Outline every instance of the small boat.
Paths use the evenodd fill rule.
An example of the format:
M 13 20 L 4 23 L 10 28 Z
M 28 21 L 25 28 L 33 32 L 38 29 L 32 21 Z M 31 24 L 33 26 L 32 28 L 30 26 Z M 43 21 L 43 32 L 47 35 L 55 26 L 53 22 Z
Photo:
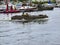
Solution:
M 54 5 L 52 4 L 38 4 L 37 9 L 38 7 L 39 12 L 41 10 L 53 10 L 54 9 Z
M 39 7 L 38 6 L 38 11 L 49 10 L 53 10 L 53 7 L 45 6 L 46 5 Z
M 20 20 L 24 19 L 28 21 L 34 20 L 37 19 L 48 18 L 48 16 L 46 15 L 41 14 L 36 16 L 37 15 L 32 15 L 32 16 L 27 13 L 23 15 L 16 15 L 12 17 L 11 16 L 11 20 Z
M 37 8 L 36 7 L 28 6 L 20 6 L 22 7 L 18 8 L 18 10 L 28 12 L 37 10 Z
M 44 7 L 55 7 L 56 5 L 57 4 L 53 3 L 49 0 L 48 3 L 42 4 Z
M 11 3 L 10 2 L 10 0 L 5 0 L 7 1 L 6 5 L 6 9 L 5 10 L 1 10 L 0 13 L 17 13 L 21 11 L 19 10 L 13 9 L 13 7 Z M 10 4 L 10 9 L 9 10 L 9 6 Z M 9 2 L 8 3 L 8 1 L 9 1 Z
M 10 10 L 8 8 L 8 3 L 6 6 L 6 10 L 2 11 L 0 11 L 0 13 L 17 13 L 21 11 L 18 10 L 14 10 L 11 5 Z

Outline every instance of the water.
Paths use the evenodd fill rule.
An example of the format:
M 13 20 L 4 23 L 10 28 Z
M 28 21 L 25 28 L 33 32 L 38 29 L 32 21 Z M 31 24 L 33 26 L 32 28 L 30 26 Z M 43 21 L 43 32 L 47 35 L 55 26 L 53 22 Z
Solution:
M 38 11 L 37 13 L 36 12 L 32 13 L 31 11 L 32 15 L 34 14 L 38 14 L 40 14 L 38 13 L 43 14 L 41 13 L 46 14 L 49 16 L 48 20 L 40 20 L 32 22 L 26 22 L 12 21 L 0 21 L 0 45 L 60 45 L 60 19 L 59 21 L 60 17 L 60 8 L 55 8 L 54 10 L 46 11 L 41 11 L 43 12 Z

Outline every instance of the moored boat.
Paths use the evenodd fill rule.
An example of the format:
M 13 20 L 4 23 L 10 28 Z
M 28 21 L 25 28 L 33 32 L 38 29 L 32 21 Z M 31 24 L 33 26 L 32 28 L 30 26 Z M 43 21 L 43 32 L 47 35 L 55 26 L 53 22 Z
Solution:
M 7 2 L 5 6 L 5 7 L 0 9 L 0 13 L 17 13 L 21 11 L 19 10 L 13 9 L 13 5 L 9 2 L 8 1 L 8 0 L 7 1 Z
M 23 11 L 28 12 L 37 10 L 37 8 L 36 7 L 28 6 L 22 6 L 19 8 L 17 9 L 20 10 L 22 12 Z
M 9 11 L 8 6 L 7 4 L 7 8 L 4 10 L 0 11 L 0 13 L 17 13 L 21 11 L 18 10 L 13 10 L 12 5 Z

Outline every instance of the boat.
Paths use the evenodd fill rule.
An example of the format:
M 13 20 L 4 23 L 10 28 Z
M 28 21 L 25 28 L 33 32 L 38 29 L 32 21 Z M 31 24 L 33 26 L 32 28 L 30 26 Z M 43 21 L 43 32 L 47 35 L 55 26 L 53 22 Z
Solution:
M 49 0 L 48 3 L 42 4 L 42 6 L 52 8 L 53 8 L 57 5 L 54 3 L 53 3 Z
M 8 7 L 8 3 L 6 6 L 6 10 L 2 11 L 0 11 L 0 13 L 16 13 L 20 12 L 20 10 L 16 10 L 11 7 L 13 6 L 11 6 L 9 11 Z
M 40 11 L 41 9 L 41 11 L 46 10 L 53 10 L 55 6 L 55 4 L 54 3 L 50 3 L 50 0 L 48 3 L 40 4 L 37 5 L 38 10 Z
M 20 10 L 22 12 L 23 11 L 28 12 L 37 10 L 37 8 L 36 7 L 28 6 L 22 6 L 19 8 L 17 9 Z
M 44 6 L 40 6 L 36 7 L 38 8 L 38 11 L 49 10 L 53 10 L 55 8 L 53 7 L 48 6 L 42 5 Z
M 48 18 L 48 16 L 46 15 L 41 14 L 39 15 L 30 15 L 27 13 L 25 14 L 12 16 L 11 19 L 12 20 L 22 20 L 23 19 L 29 21 L 37 19 Z
M 7 1 L 6 8 L 5 10 L 1 10 L 0 13 L 17 13 L 21 11 L 19 10 L 13 9 L 13 6 L 11 5 L 9 10 L 9 3 Z

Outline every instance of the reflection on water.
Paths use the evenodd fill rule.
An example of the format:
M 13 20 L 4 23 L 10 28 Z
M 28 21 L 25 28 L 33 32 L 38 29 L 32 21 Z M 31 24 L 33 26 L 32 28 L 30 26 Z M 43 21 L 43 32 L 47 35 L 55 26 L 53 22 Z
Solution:
M 60 45 L 60 19 L 59 21 L 60 17 L 60 8 L 55 8 L 54 10 L 50 11 L 41 11 L 43 12 L 38 11 L 37 13 L 39 14 L 40 13 L 46 14 L 50 17 L 48 19 L 40 20 L 35 20 L 30 22 L 26 21 L 21 22 L 23 21 L 0 21 L 0 45 Z M 36 14 L 36 12 L 33 13 Z M 32 13 L 32 12 L 31 11 L 31 13 Z

